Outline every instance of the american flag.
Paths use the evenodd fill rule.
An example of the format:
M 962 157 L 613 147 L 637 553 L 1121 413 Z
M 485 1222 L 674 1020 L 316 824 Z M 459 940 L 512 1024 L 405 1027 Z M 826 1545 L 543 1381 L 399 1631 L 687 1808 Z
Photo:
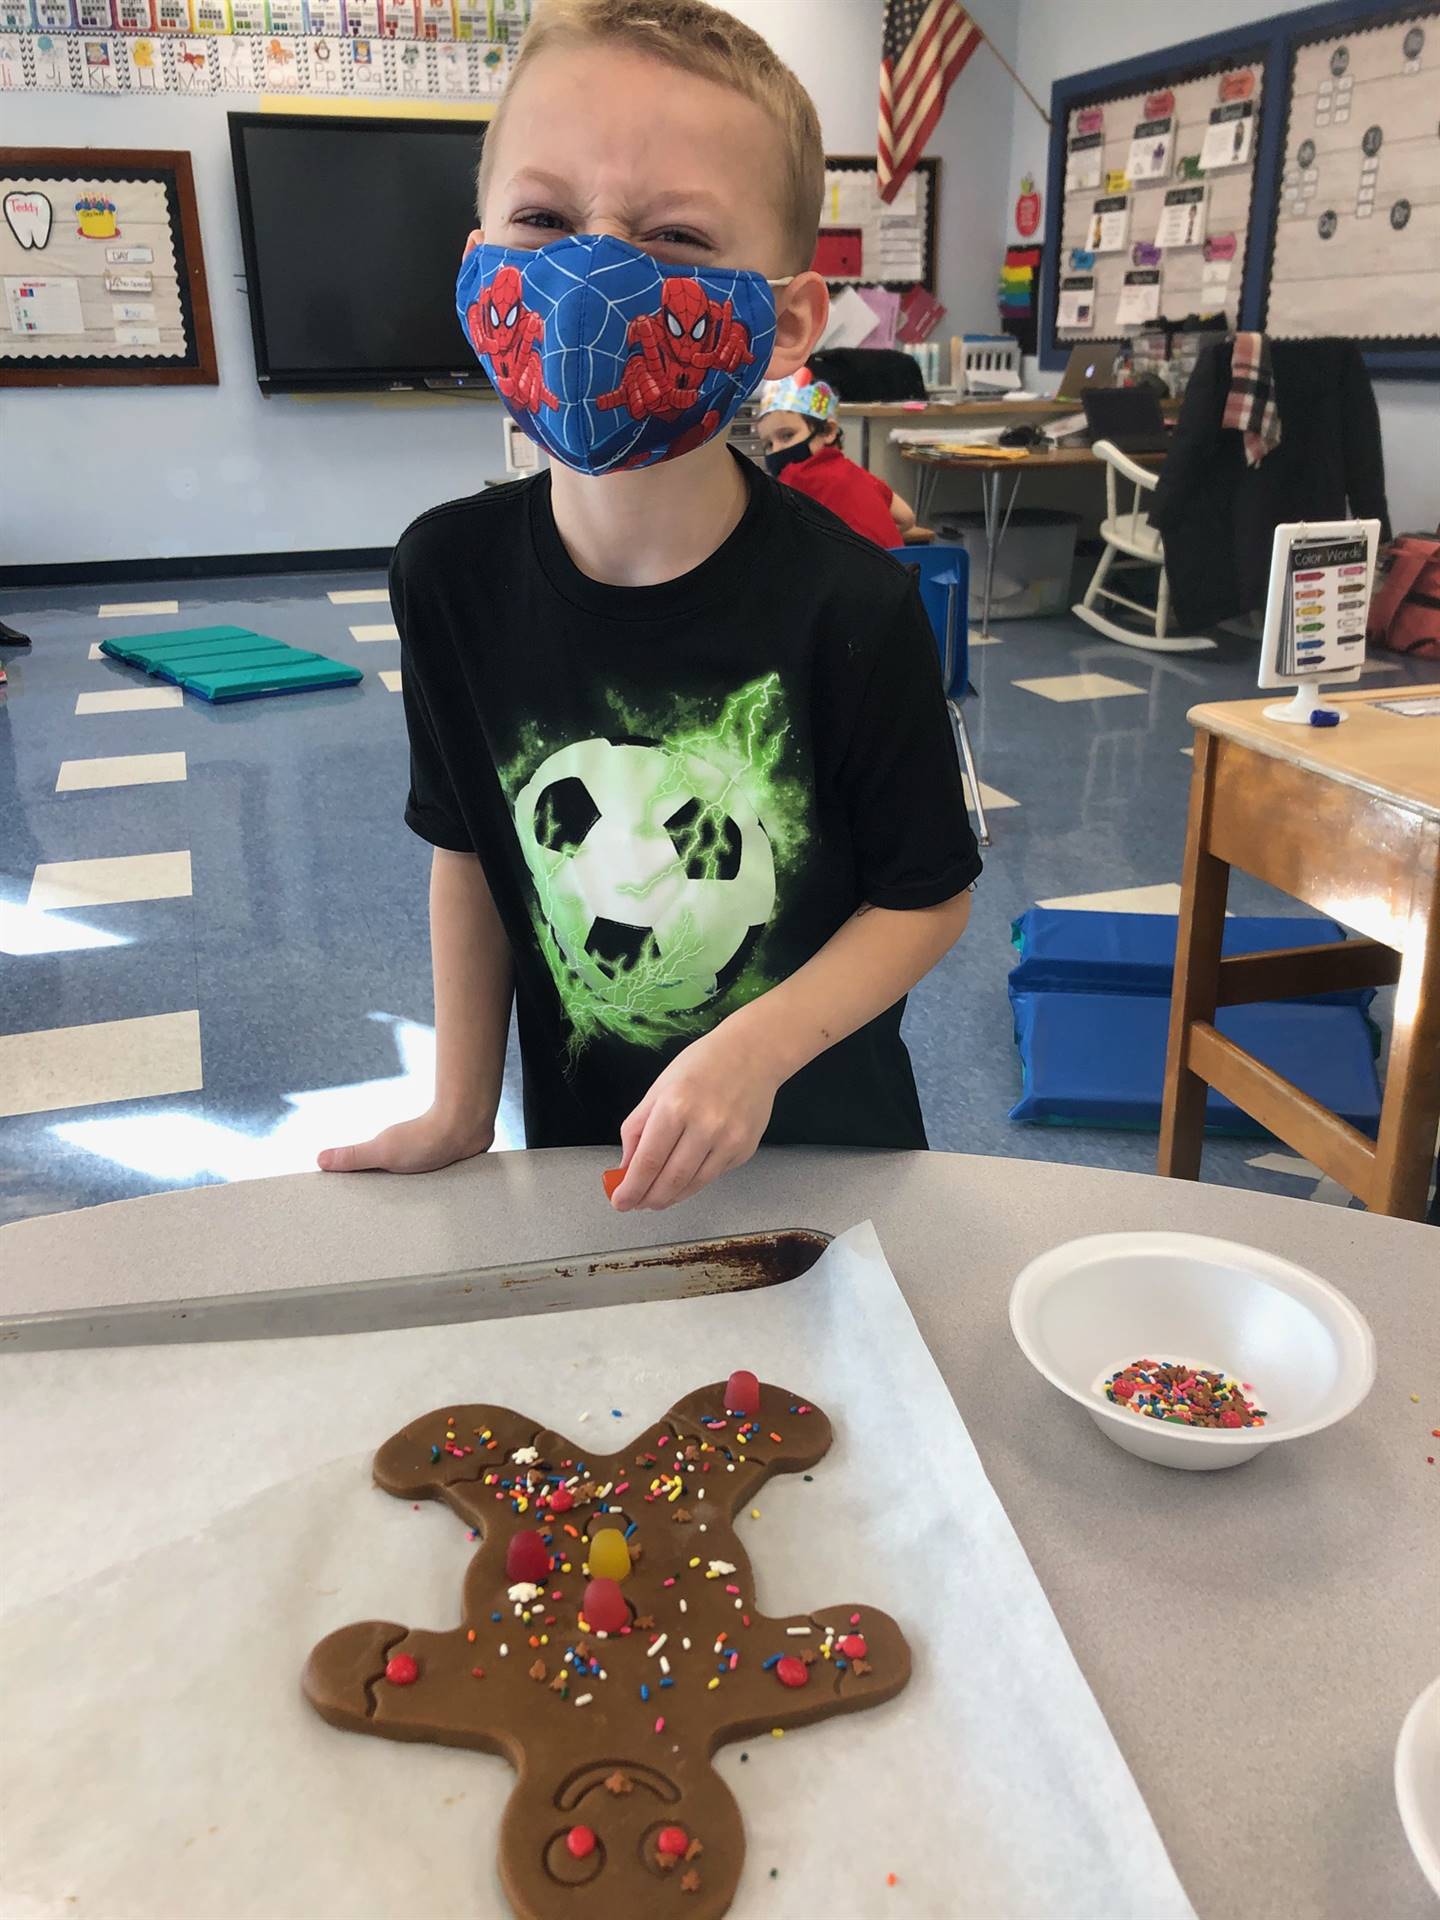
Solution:
M 878 171 L 881 199 L 891 202 L 916 163 L 942 111 L 949 88 L 984 37 L 957 0 L 886 0 L 881 70 L 878 145 Z

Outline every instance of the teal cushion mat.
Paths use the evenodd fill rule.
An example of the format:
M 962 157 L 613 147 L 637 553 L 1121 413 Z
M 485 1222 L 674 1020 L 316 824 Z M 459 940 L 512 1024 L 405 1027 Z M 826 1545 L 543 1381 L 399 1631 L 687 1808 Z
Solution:
M 135 635 L 102 641 L 100 651 L 212 701 L 225 701 L 357 683 L 364 677 L 360 669 L 237 626 L 216 626 L 161 634 Z

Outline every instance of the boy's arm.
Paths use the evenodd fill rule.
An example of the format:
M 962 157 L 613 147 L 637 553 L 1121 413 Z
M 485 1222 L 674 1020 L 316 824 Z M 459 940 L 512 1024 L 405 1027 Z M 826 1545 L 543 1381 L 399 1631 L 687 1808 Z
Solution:
M 626 1177 L 612 1197 L 617 1210 L 664 1208 L 686 1198 L 753 1155 L 767 1127 L 777 1089 L 814 1058 L 895 1004 L 941 959 L 963 932 L 971 910 L 968 890 L 935 907 L 899 911 L 862 906 L 805 965 L 779 985 L 724 1020 L 712 1032 L 691 1044 L 663 1071 L 621 1129 Z
M 908 502 L 897 493 L 892 492 L 890 503 L 890 511 L 898 529 L 903 533 L 908 531 L 916 525 L 916 515 Z
M 513 987 L 512 955 L 480 862 L 476 855 L 434 848 L 430 887 L 430 917 L 436 1029 L 436 1082 L 434 1102 L 425 1113 L 388 1128 L 364 1143 L 327 1149 L 317 1157 L 321 1170 L 341 1172 L 375 1168 L 398 1172 L 425 1172 L 486 1151 L 492 1143 L 502 1080 Z

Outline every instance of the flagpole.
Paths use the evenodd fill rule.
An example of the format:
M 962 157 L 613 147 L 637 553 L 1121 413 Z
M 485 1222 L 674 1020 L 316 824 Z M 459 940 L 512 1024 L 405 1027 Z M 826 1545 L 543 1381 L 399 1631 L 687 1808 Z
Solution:
M 1052 123 L 1049 115 L 1026 86 L 1014 69 L 999 51 L 984 29 L 980 27 L 973 14 L 968 15 L 981 39 L 1028 101 L 1039 115 L 1046 126 L 1050 127 Z

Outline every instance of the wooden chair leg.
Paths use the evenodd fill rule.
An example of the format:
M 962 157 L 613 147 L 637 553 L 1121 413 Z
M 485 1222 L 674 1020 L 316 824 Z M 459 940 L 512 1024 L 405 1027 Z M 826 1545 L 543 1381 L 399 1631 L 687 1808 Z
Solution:
M 1395 996 L 1391 1038 L 1372 1186 L 1365 1198 L 1370 1210 L 1417 1221 L 1423 1220 L 1440 1116 L 1440 825 L 1432 825 L 1423 852 Z
M 1197 1180 L 1200 1171 L 1207 1086 L 1189 1067 L 1190 1028 L 1195 1021 L 1214 1023 L 1230 866 L 1206 851 L 1216 747 L 1215 735 L 1198 729 L 1191 786 L 1157 1168 L 1160 1175 Z

